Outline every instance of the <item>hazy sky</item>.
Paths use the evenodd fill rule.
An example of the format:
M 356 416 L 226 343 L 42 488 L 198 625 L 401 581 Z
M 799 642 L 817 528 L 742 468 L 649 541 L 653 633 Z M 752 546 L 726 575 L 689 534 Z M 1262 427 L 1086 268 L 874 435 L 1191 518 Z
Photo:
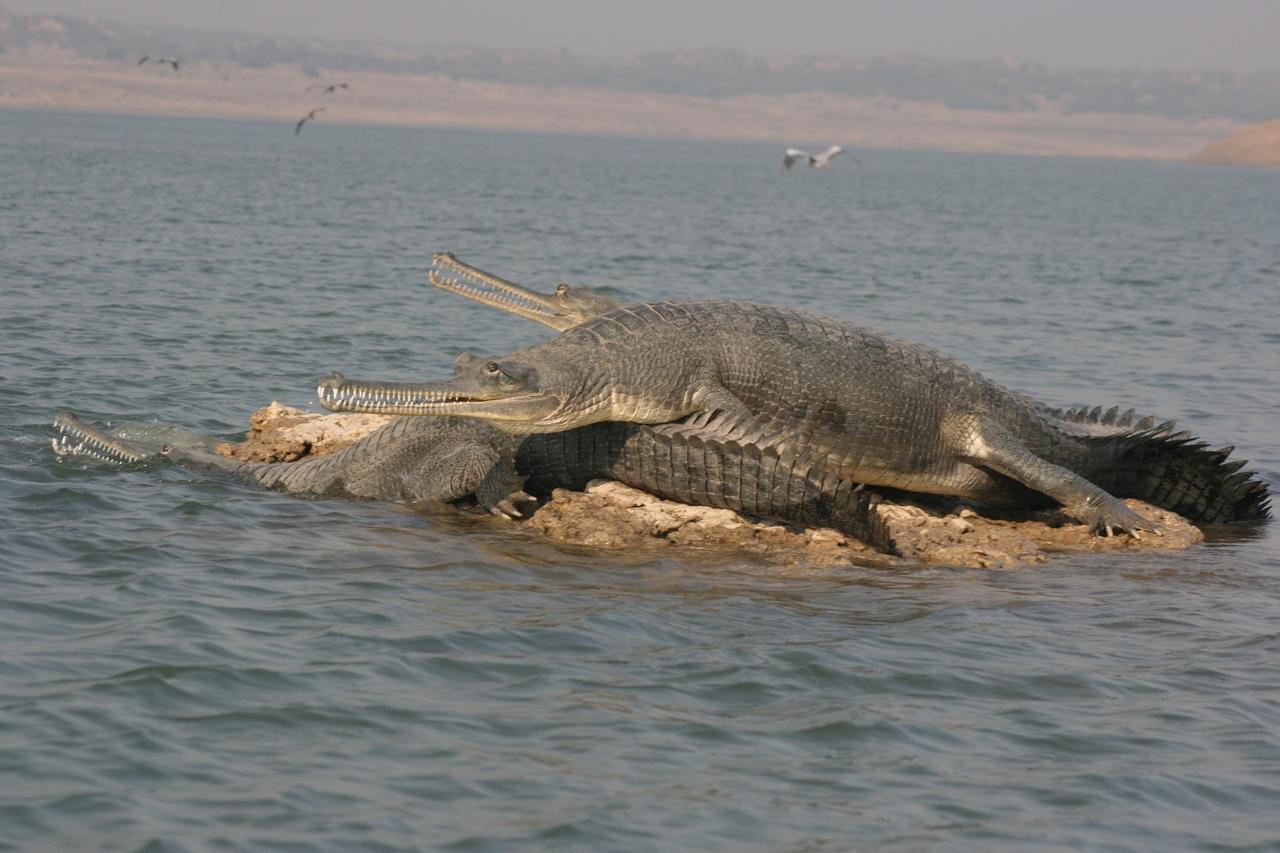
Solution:
M 493 47 L 567 48 L 580 53 L 623 54 L 678 48 L 733 48 L 761 54 L 827 53 L 848 56 L 877 56 L 897 51 L 958 58 L 1016 57 L 1068 67 L 1223 68 L 1238 70 L 1280 70 L 1280 0 L 843 0 L 621 0 L 217 0 L 6 0 L 9 7 L 137 22 L 337 38 L 388 39 L 415 44 L 468 44 Z

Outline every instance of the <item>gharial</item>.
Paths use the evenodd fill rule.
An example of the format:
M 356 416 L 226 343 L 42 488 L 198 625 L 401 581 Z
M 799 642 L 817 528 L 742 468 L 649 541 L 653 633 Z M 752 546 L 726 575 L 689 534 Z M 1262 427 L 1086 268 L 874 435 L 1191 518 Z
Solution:
M 620 306 L 562 332 L 552 340 L 498 357 L 459 359 L 451 379 L 421 383 L 379 384 L 329 376 L 318 387 L 320 403 L 333 410 L 410 415 L 452 415 L 486 419 L 517 433 L 555 432 L 606 421 L 666 424 L 686 418 L 685 425 L 665 429 L 704 441 L 730 442 L 776 455 L 784 466 L 799 466 L 867 485 L 968 498 L 992 505 L 1030 507 L 1060 503 L 1066 512 L 1100 533 L 1160 531 L 1115 497 L 1136 497 L 1203 523 L 1259 520 L 1269 516 L 1267 486 L 1228 457 L 1233 448 L 1215 450 L 1167 424 L 1116 410 L 1057 411 L 994 383 L 932 348 L 818 315 L 739 301 L 666 302 Z
M 249 463 L 219 455 L 204 441 L 165 447 L 151 446 L 108 433 L 65 411 L 54 419 L 59 434 L 52 444 L 59 455 L 87 456 L 122 464 L 166 460 L 191 469 L 217 471 L 272 489 L 301 494 L 408 501 L 451 501 L 475 495 L 481 505 L 505 515 L 520 515 L 517 503 L 557 487 L 581 489 L 591 479 L 608 477 L 668 499 L 730 509 L 782 521 L 835 527 L 885 551 L 894 549 L 888 529 L 873 510 L 878 497 L 853 482 L 799 460 L 786 460 L 769 451 L 689 434 L 678 425 L 648 426 L 630 423 L 603 423 L 561 433 L 520 436 L 479 419 L 414 417 L 399 418 L 352 445 L 330 455 L 284 463 Z M 475 286 L 431 272 L 434 285 L 556 328 L 567 328 L 618 303 L 582 287 L 559 286 L 550 297 L 461 263 L 447 252 L 433 256 L 437 269 L 463 273 Z M 475 357 L 464 354 L 457 363 L 461 370 Z

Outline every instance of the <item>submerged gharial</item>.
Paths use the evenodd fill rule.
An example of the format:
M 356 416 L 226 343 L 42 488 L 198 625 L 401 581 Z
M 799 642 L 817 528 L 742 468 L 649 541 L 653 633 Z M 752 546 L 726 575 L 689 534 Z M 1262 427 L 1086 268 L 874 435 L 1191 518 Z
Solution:
M 533 499 L 523 488 L 527 476 L 535 474 L 535 487 L 571 486 L 583 470 L 602 477 L 611 464 L 603 453 L 584 459 L 575 455 L 580 444 L 573 436 L 573 451 L 568 450 L 568 439 L 557 439 L 527 454 L 524 474 L 517 470 L 516 451 L 522 440 L 481 420 L 400 418 L 334 454 L 282 463 L 248 463 L 214 452 L 211 441 L 195 440 L 161 446 L 125 439 L 88 424 L 71 412 L 61 412 L 53 422 L 59 433 L 52 446 L 59 455 L 81 455 L 119 463 L 164 459 L 192 469 L 217 470 L 270 489 L 300 494 L 401 501 L 451 501 L 474 496 L 483 507 L 508 516 L 518 516 L 517 502 Z M 561 330 L 616 306 L 618 302 L 584 287 L 559 286 L 550 296 L 462 263 L 450 253 L 436 253 L 429 279 L 436 287 Z M 633 447 L 641 440 L 614 431 L 610 437 L 617 457 L 621 446 Z M 441 274 L 449 272 L 465 273 L 472 285 Z M 580 445 L 595 450 L 597 442 L 589 439 Z M 554 457 L 559 465 L 546 463 Z
M 555 432 L 608 420 L 656 424 L 688 419 L 680 432 L 706 440 L 732 442 L 770 452 L 789 465 L 798 463 L 856 482 L 916 492 L 959 496 L 998 506 L 1034 507 L 1056 503 L 1097 533 L 1159 531 L 1116 497 L 1137 497 L 1202 523 L 1262 520 L 1269 516 L 1267 488 L 1238 461 L 1227 461 L 1233 447 L 1215 450 L 1166 424 L 1114 410 L 1057 411 L 996 384 L 932 348 L 818 315 L 737 301 L 667 302 L 621 306 L 570 328 L 549 341 L 499 357 L 460 361 L 452 379 L 422 383 L 379 384 L 328 376 L 318 387 L 321 404 L 333 410 L 411 415 L 453 415 L 487 419 L 515 433 Z
M 115 436 L 64 411 L 55 418 L 54 450 L 63 456 L 85 456 L 116 463 L 143 463 L 164 460 L 192 469 L 218 472 L 273 490 L 306 495 L 413 502 L 447 502 L 475 496 L 480 505 L 508 518 L 522 514 L 517 505 L 556 488 L 582 489 L 592 479 L 611 478 L 669 500 L 734 510 L 779 521 L 836 528 L 886 552 L 894 549 L 891 534 L 875 512 L 878 496 L 855 483 L 754 448 L 692 437 L 674 425 L 647 426 L 629 423 L 604 423 L 559 433 L 519 436 L 477 419 L 407 417 L 398 419 L 345 448 L 328 455 L 280 463 L 250 463 L 224 456 L 204 445 L 154 447 Z

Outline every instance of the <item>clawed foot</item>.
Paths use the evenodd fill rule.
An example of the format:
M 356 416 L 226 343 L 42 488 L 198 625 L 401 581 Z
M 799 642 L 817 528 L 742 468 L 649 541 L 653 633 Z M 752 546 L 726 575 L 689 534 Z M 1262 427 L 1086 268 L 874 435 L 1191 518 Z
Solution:
M 1141 540 L 1141 532 L 1150 532 L 1157 536 L 1163 536 L 1163 530 L 1157 525 L 1135 512 L 1119 500 L 1108 496 L 1105 501 L 1090 500 L 1080 507 L 1069 508 L 1069 512 L 1090 527 L 1091 532 L 1111 538 L 1118 532 L 1128 532 L 1134 539 Z
M 524 517 L 515 504 L 529 502 L 537 499 L 523 490 L 525 478 L 516 473 L 510 459 L 506 464 L 496 464 L 491 467 L 476 490 L 475 495 L 480 506 L 499 517 L 511 519 Z
M 487 507 L 491 513 L 497 516 L 508 519 L 523 518 L 522 512 L 517 508 L 516 503 L 523 503 L 535 501 L 535 497 L 520 489 L 499 500 L 491 506 Z

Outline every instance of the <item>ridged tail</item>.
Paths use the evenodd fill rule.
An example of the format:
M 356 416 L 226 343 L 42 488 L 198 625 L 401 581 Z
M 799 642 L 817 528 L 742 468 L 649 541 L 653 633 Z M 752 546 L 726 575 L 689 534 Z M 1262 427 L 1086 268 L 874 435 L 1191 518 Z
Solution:
M 1257 521 L 1270 517 L 1270 499 L 1266 484 L 1252 472 L 1243 470 L 1246 460 L 1227 461 L 1234 447 L 1214 449 L 1186 431 L 1173 432 L 1173 421 L 1155 425 L 1150 417 L 1135 421 L 1131 411 L 1117 417 L 1114 409 L 1104 414 L 1097 408 L 1053 412 L 1060 419 L 1080 424 L 1118 427 L 1114 433 L 1091 436 L 1083 440 L 1097 449 L 1096 458 L 1105 465 L 1085 476 L 1116 496 L 1138 498 L 1199 523 L 1223 523 Z
M 879 496 L 853 482 L 826 472 L 824 467 L 806 459 L 782 456 L 759 446 L 705 436 L 671 425 L 648 426 L 630 423 L 610 422 L 564 432 L 529 436 L 521 445 L 517 462 L 520 473 L 528 477 L 526 488 L 539 491 L 561 486 L 579 488 L 594 477 L 609 477 L 664 498 L 689 504 L 716 507 L 792 523 L 835 528 L 887 553 L 896 551 L 891 531 L 875 510 Z

